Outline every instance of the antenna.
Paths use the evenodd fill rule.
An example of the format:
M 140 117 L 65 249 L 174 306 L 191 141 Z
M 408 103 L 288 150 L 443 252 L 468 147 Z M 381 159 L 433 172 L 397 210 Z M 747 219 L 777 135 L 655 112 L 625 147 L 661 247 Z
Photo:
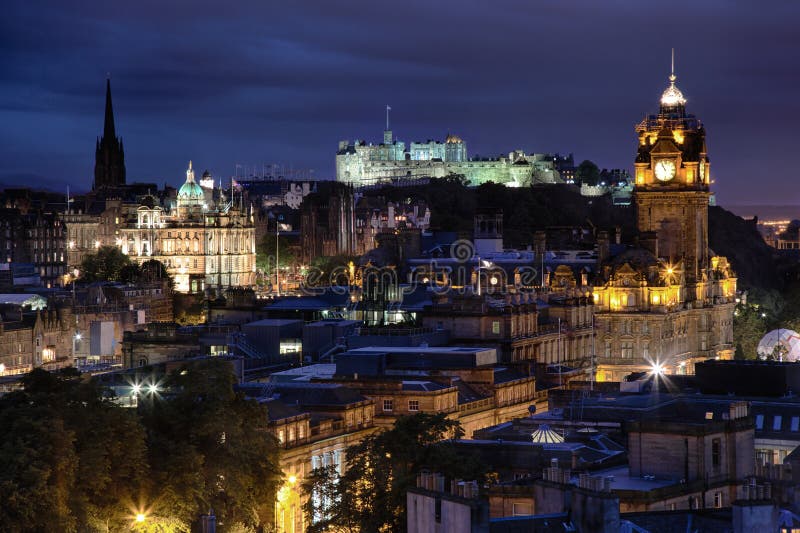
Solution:
M 386 105 L 386 129 L 388 132 L 389 128 L 389 112 L 391 111 L 391 107 L 388 105 Z

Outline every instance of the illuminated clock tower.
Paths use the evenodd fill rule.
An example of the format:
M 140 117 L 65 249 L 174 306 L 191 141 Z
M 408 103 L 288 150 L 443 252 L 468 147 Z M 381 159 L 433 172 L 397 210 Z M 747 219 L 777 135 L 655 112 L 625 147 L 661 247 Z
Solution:
M 682 263 L 687 285 L 692 286 L 703 281 L 709 265 L 708 240 L 709 166 L 706 150 L 705 130 L 700 121 L 693 115 L 685 113 L 686 100 L 675 84 L 674 63 L 670 83 L 661 96 L 659 114 L 647 116 L 636 128 L 639 140 L 638 152 L 635 162 L 635 190 L 634 195 L 638 232 L 653 232 L 657 237 L 658 248 L 657 256 L 673 264 Z

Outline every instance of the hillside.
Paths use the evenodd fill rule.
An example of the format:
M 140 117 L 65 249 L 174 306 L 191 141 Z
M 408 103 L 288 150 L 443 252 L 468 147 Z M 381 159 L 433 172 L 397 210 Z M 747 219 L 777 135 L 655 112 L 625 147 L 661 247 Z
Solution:
M 432 215 L 431 228 L 466 233 L 472 233 L 474 213 L 477 207 L 492 207 L 502 209 L 504 217 L 504 239 L 506 247 L 524 248 L 532 244 L 534 231 L 556 226 L 581 226 L 589 228 L 612 230 L 616 226 L 621 227 L 624 242 L 633 242 L 635 235 L 634 206 L 613 206 L 609 196 L 594 198 L 582 197 L 575 188 L 563 186 L 544 186 L 524 188 L 511 188 L 489 182 L 476 188 L 469 188 L 457 177 L 431 180 L 430 184 L 400 188 L 390 187 L 369 191 L 366 195 L 379 197 L 392 202 L 421 201 L 430 207 Z M 710 247 L 715 253 L 728 257 L 738 275 L 740 288 L 755 287 L 773 289 L 782 287 L 782 277 L 777 259 L 772 249 L 763 241 L 754 224 L 720 207 L 710 207 L 709 212 L 709 235 Z

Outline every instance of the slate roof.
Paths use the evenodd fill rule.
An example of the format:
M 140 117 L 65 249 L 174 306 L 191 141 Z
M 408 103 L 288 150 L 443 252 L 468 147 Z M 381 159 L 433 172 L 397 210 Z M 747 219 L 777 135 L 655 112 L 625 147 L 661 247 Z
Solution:
M 300 385 L 293 383 L 275 383 L 275 390 L 279 395 L 280 400 L 288 404 L 293 404 L 307 408 L 326 406 L 331 407 L 340 407 L 369 400 L 353 389 L 336 384 L 318 383 L 308 383 Z
M 451 387 L 430 381 L 403 380 L 402 385 L 402 390 L 407 391 L 433 392 L 443 390 Z

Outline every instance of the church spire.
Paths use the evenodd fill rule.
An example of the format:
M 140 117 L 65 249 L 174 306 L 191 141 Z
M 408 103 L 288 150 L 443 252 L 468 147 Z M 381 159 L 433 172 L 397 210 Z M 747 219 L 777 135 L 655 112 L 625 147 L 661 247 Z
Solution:
M 114 121 L 110 83 L 110 78 L 107 78 L 107 84 L 105 108 L 104 131 L 103 136 L 110 139 L 116 138 Z
M 107 78 L 103 136 L 97 140 L 95 154 L 95 162 L 93 190 L 97 190 L 107 187 L 113 187 L 124 186 L 126 182 L 126 175 L 124 159 L 124 151 L 121 138 L 116 136 L 110 85 L 110 78 Z

